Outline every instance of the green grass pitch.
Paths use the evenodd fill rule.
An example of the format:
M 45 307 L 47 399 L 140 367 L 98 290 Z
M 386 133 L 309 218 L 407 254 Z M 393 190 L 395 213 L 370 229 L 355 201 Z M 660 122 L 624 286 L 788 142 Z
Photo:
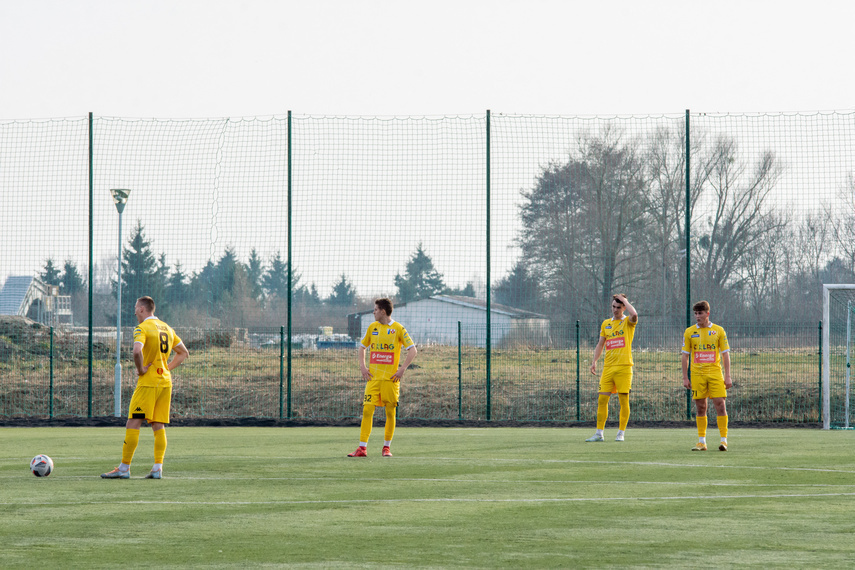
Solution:
M 346 458 L 358 440 L 358 428 L 168 428 L 169 442 L 163 480 L 143 480 L 151 465 L 153 440 L 149 428 L 143 429 L 130 480 L 102 480 L 98 475 L 118 465 L 124 428 L 0 428 L 0 568 L 43 566 L 94 568 L 116 565 L 164 568 L 290 566 L 321 567 L 794 567 L 851 568 L 855 553 L 855 432 L 798 429 L 730 431 L 730 452 L 716 452 L 718 432 L 709 430 L 710 452 L 690 452 L 697 438 L 693 429 L 628 429 L 626 443 L 614 443 L 614 429 L 608 429 L 605 443 L 585 443 L 589 428 L 398 428 L 391 458 L 380 458 L 382 425 L 373 431 L 368 459 Z M 43 480 L 30 475 L 27 462 L 39 452 L 55 460 L 55 473 Z

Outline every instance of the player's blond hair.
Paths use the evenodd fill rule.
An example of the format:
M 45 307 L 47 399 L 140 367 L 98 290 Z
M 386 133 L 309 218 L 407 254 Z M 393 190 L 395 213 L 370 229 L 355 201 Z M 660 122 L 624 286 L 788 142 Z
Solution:
M 137 302 L 141 304 L 145 307 L 147 311 L 153 314 L 155 310 L 155 303 L 153 299 L 147 295 L 142 297 L 138 298 Z

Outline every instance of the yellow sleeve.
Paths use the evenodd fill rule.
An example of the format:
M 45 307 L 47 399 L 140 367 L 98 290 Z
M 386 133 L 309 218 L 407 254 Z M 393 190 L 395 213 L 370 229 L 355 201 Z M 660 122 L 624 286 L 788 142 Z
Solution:
M 400 340 L 403 348 L 408 349 L 415 345 L 410 336 L 406 330 L 402 325 L 400 331 L 401 338 Z
M 729 351 L 730 349 L 729 342 L 726 333 L 723 328 L 720 328 L 719 350 L 722 352 Z

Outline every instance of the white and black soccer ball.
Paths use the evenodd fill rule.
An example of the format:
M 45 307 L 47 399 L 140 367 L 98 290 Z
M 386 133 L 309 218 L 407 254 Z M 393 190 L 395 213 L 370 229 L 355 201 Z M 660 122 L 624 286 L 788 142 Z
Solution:
M 48 456 L 43 454 L 39 454 L 32 459 L 30 463 L 30 469 L 33 474 L 38 477 L 47 477 L 52 473 L 54 466 L 53 460 Z

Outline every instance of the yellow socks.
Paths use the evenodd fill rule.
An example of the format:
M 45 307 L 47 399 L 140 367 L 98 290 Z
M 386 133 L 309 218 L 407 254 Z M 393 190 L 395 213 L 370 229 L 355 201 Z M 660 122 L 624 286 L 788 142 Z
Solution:
M 610 398 L 610 394 L 599 394 L 598 398 L 597 417 L 597 430 L 603 430 L 608 416 L 608 406 Z
M 371 404 L 365 404 L 363 408 L 363 413 L 361 422 L 360 437 L 360 442 L 367 442 L 372 431 L 375 406 Z
M 386 418 L 384 434 L 384 439 L 387 441 L 391 441 L 393 437 L 396 425 L 396 406 L 387 405 L 385 408 Z
M 167 445 L 167 440 L 165 430 L 164 428 L 154 431 L 154 463 L 162 465 Z
M 629 393 L 619 393 L 618 396 L 620 405 L 619 420 L 619 431 L 625 431 L 629 420 L 630 414 Z
M 728 415 L 722 416 L 717 416 L 717 423 L 720 434 L 720 437 L 724 440 L 726 440 L 728 432 Z
M 373 426 L 373 419 L 375 410 L 375 406 L 366 404 L 363 408 L 363 413 L 361 422 L 360 437 L 360 442 L 368 442 Z M 391 441 L 393 437 L 396 425 L 396 406 L 386 406 L 385 409 L 386 418 L 384 436 L 386 441 Z
M 708 419 L 706 415 L 702 416 L 696 416 L 696 420 L 699 438 L 705 438 L 706 436 L 707 427 L 708 423 Z
M 126 432 L 122 450 L 122 463 L 127 465 L 131 464 L 134 454 L 139 442 L 140 433 L 140 429 L 126 429 Z

